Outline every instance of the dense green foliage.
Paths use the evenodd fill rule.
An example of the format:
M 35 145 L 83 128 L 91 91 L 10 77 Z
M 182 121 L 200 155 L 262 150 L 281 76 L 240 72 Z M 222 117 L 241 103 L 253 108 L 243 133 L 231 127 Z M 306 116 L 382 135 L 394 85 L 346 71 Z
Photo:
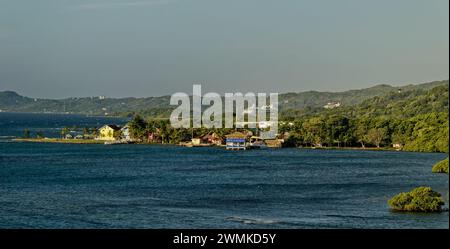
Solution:
M 433 166 L 432 171 L 434 173 L 449 173 L 449 158 L 445 158 L 447 159 L 441 161 L 437 163 Z
M 444 85 L 448 85 L 448 81 L 436 81 L 428 83 L 416 85 L 410 85 L 399 87 L 395 87 L 388 85 L 379 85 L 365 89 L 345 91 L 346 92 L 323 92 L 311 91 L 299 93 L 292 93 L 280 94 L 279 99 L 280 111 L 288 110 L 301 113 L 310 111 L 307 109 L 318 110 L 323 110 L 323 106 L 330 102 L 338 102 L 342 104 L 342 106 L 354 106 L 368 99 L 378 96 L 383 96 L 387 94 L 400 91 L 405 92 L 420 90 L 426 91 L 435 87 Z
M 429 187 L 418 187 L 409 192 L 401 193 L 395 196 L 388 201 L 388 203 L 392 209 L 398 211 L 421 212 L 438 212 L 442 210 L 442 206 L 445 204 L 442 198 L 440 193 L 434 191 Z
M 311 109 L 309 113 L 304 113 L 297 117 L 285 116 L 284 120 L 291 120 L 280 125 L 280 132 L 285 136 L 288 146 L 357 146 L 390 147 L 396 143 L 399 149 L 409 151 L 448 152 L 449 131 L 448 102 L 449 85 L 444 85 L 428 90 L 415 90 L 403 92 L 393 92 L 384 96 L 372 98 L 354 107 L 338 108 L 329 110 L 315 111 Z
M 95 115 L 103 115 L 107 113 L 110 115 L 117 115 L 132 116 L 135 114 L 141 114 L 142 116 L 156 118 L 168 118 L 175 106 L 170 106 L 169 103 L 170 96 L 139 98 L 113 98 L 95 97 L 69 98 L 57 100 L 49 99 L 37 99 L 21 96 L 14 92 L 8 91 L 0 92 L 0 110 L 11 112 L 44 112 L 69 113 Z M 425 91 L 437 86 L 448 85 L 448 81 L 438 81 L 416 85 L 410 85 L 399 87 L 395 87 L 387 85 L 380 85 L 368 88 L 357 90 L 352 90 L 341 92 L 320 92 L 312 91 L 297 93 L 287 93 L 279 95 L 279 108 L 281 112 L 288 112 L 300 114 L 323 110 L 323 106 L 330 102 L 339 102 L 348 107 L 356 105 L 368 99 L 378 96 L 383 96 L 389 93 L 398 91 L 399 88 L 403 91 Z
M 133 139 L 140 140 L 141 142 L 152 143 L 166 143 L 177 144 L 183 141 L 189 141 L 193 138 L 201 137 L 212 133 L 216 133 L 219 137 L 225 138 L 225 135 L 231 133 L 232 129 L 223 128 L 221 129 L 212 129 L 200 128 L 196 129 L 174 128 L 170 125 L 170 121 L 166 119 L 153 119 L 145 120 L 139 115 L 135 115 L 132 120 L 128 123 L 130 130 L 131 135 Z
M 314 112 L 310 107 L 310 114 L 304 114 L 294 118 L 286 118 L 279 126 L 279 137 L 285 139 L 284 146 L 345 147 L 391 147 L 395 144 L 397 149 L 409 151 L 440 152 L 448 152 L 449 131 L 448 110 L 448 84 L 428 90 L 414 90 L 403 92 L 394 92 L 365 101 L 358 106 L 339 108 Z M 229 131 L 225 129 L 173 129 L 170 125 L 168 120 L 160 119 L 151 119 L 145 122 L 138 114 L 130 124 L 133 137 L 144 141 L 148 140 L 149 133 L 158 137 L 152 140 L 164 143 L 177 143 L 191 137 L 201 136 L 213 132 L 224 135 Z
M 23 138 L 28 139 L 26 138 L 30 138 L 30 134 L 31 134 L 29 129 L 24 129 L 24 133 Z
M 279 136 L 285 140 L 284 146 L 345 147 L 362 147 L 391 148 L 395 145 L 396 149 L 408 151 L 437 152 L 448 152 L 449 132 L 449 88 L 448 81 L 443 81 L 400 87 L 394 87 L 383 85 L 365 89 L 348 91 L 339 93 L 314 92 L 294 93 L 281 94 L 280 97 Z M 116 99 L 104 98 L 73 98 L 62 100 L 35 100 L 20 96 L 12 92 L 0 92 L 0 109 L 22 111 L 53 111 L 58 112 L 65 111 L 77 113 L 103 114 L 107 112 L 111 114 L 118 113 L 132 117 L 137 115 L 146 117 L 150 121 L 140 121 L 135 119 L 132 123 L 133 136 L 144 141 L 148 140 L 149 134 L 155 135 L 161 143 L 174 143 L 181 141 L 190 136 L 199 136 L 213 131 L 222 134 L 226 134 L 226 129 L 217 129 L 213 130 L 199 129 L 192 130 L 171 128 L 167 119 L 174 106 L 169 106 L 169 97 L 133 98 Z M 322 106 L 330 101 L 338 101 L 342 103 L 341 107 L 327 109 Z M 62 137 L 68 132 L 62 131 Z

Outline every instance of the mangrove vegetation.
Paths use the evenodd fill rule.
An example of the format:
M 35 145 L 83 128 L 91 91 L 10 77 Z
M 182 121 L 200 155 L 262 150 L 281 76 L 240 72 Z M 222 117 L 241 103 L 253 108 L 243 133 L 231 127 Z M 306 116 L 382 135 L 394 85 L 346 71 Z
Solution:
M 440 193 L 434 191 L 429 187 L 418 187 L 409 192 L 400 193 L 389 200 L 388 203 L 392 209 L 392 210 L 396 211 L 419 212 L 438 212 L 442 211 L 442 206 L 445 204 L 442 197 Z
M 434 173 L 444 173 L 448 174 L 449 172 L 449 158 L 447 158 L 437 163 L 433 166 L 432 171 Z

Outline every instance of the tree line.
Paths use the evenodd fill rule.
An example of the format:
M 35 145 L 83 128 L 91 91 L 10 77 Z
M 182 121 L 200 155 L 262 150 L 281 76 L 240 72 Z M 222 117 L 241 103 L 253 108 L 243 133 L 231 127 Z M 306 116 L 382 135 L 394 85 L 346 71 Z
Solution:
M 150 119 L 146 120 L 139 115 L 135 115 L 132 120 L 128 124 L 129 128 L 132 138 L 140 140 L 141 142 L 154 143 L 173 144 L 177 144 L 183 141 L 189 141 L 193 138 L 200 137 L 213 133 L 215 133 L 220 137 L 225 138 L 225 136 L 233 131 L 233 129 L 225 128 L 214 128 L 210 129 L 204 128 L 198 128 L 194 129 L 186 128 L 173 128 L 170 123 L 169 119 Z
M 372 147 L 378 148 L 395 146 L 399 149 L 410 151 L 435 152 L 448 152 L 449 131 L 448 102 L 448 84 L 427 90 L 415 90 L 403 92 L 394 92 L 369 99 L 358 105 L 328 110 L 313 108 L 307 108 L 303 110 L 283 110 L 280 118 L 285 121 L 279 123 L 278 138 L 284 140 L 284 146 L 307 147 L 359 147 L 363 148 Z M 162 119 L 158 120 L 153 119 L 146 121 L 137 114 L 129 124 L 132 136 L 149 142 L 149 134 L 155 135 L 151 139 L 165 143 L 176 143 L 213 132 L 223 137 L 234 129 L 175 129 L 170 126 L 169 120 Z M 254 129 L 247 129 L 255 133 Z
M 356 106 L 350 106 L 328 110 L 322 110 L 310 108 L 303 110 L 284 110 L 281 115 L 282 119 L 291 121 L 280 126 L 281 133 L 286 132 L 290 134 L 286 137 L 288 146 L 337 146 L 382 147 L 397 145 L 403 150 L 411 151 L 448 152 L 449 130 L 449 84 L 435 87 L 429 90 L 414 90 L 402 92 L 391 92 L 387 94 L 369 99 Z
M 280 134 L 284 134 L 285 142 L 285 146 L 309 146 L 320 147 L 324 146 L 335 147 L 360 147 L 364 148 L 369 147 L 391 147 L 395 145 L 404 150 L 411 151 L 448 152 L 449 126 L 448 113 L 442 112 L 438 113 L 431 113 L 418 115 L 414 117 L 406 119 L 386 118 L 387 117 L 370 118 L 364 117 L 350 118 L 340 115 L 320 115 L 313 117 L 296 120 L 292 122 L 285 122 L 280 125 L 279 130 Z

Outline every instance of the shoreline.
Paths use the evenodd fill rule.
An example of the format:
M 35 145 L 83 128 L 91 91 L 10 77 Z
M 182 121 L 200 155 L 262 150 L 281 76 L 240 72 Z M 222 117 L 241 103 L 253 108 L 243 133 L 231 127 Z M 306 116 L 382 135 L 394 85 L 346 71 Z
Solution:
M 85 139 L 72 139 L 50 138 L 14 138 L 9 141 L 16 142 L 20 142 L 43 143 L 53 143 L 76 144 L 104 144 L 109 141 L 105 140 Z M 259 150 L 283 149 L 290 148 L 312 150 L 347 150 L 370 151 L 379 151 L 402 152 L 430 153 L 441 153 L 448 154 L 445 152 L 432 152 L 410 151 L 400 150 L 388 148 L 376 148 L 368 147 L 364 148 L 360 147 L 319 147 L 321 148 L 313 147 L 283 147 L 279 148 L 256 149 Z M 159 143 L 127 143 L 129 144 L 140 145 L 144 145 L 173 146 L 191 148 L 201 148 L 210 147 L 221 148 L 225 146 L 210 145 L 194 146 L 186 146 L 182 144 L 173 144 L 167 143 L 163 144 Z
M 104 144 L 105 141 L 100 140 L 88 139 L 71 139 L 51 138 L 13 138 L 15 139 L 11 139 L 11 141 L 16 142 L 23 142 L 42 143 L 57 143 L 76 144 Z
M 74 113 L 54 112 L 23 112 L 5 111 L 1 111 L 0 113 L 5 114 L 27 114 L 50 115 L 58 115 L 77 116 L 81 116 L 97 118 L 107 118 L 122 119 L 126 119 L 129 117 L 118 115 L 107 115 L 107 116 L 99 114 L 94 114 L 78 113 Z
M 405 151 L 391 148 L 383 147 L 378 148 L 374 147 L 364 147 L 366 148 L 358 147 L 338 147 L 332 146 L 334 147 L 297 147 L 295 148 L 302 149 L 321 150 L 352 150 L 371 151 L 388 151 L 407 152 L 416 152 L 414 151 Z

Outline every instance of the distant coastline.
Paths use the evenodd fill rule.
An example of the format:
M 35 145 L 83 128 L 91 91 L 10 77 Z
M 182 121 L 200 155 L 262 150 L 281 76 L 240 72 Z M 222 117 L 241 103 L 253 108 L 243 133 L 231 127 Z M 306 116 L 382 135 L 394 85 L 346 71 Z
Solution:
M 68 139 L 50 138 L 13 138 L 15 139 L 11 139 L 11 141 L 16 142 L 24 142 L 43 143 L 56 143 L 75 144 L 104 144 L 104 141 L 101 141 L 93 139 Z
M 137 113 L 155 118 L 168 118 L 174 107 L 169 104 L 170 100 L 170 96 L 151 97 L 139 98 L 132 97 L 120 98 L 111 98 L 104 96 L 82 97 L 74 97 L 62 99 L 46 99 L 23 96 L 13 91 L 0 91 L 0 112 L 40 113 L 59 114 L 89 115 L 98 116 L 129 117 Z M 308 108 L 322 110 L 331 104 L 336 103 L 345 107 L 349 107 L 357 105 L 368 99 L 399 91 L 426 91 L 438 86 L 449 85 L 448 80 L 442 80 L 424 83 L 399 86 L 395 86 L 384 84 L 380 84 L 361 89 L 356 89 L 338 92 L 316 91 L 292 92 L 279 94 L 280 110 L 283 112 L 291 112 L 297 110 Z
M 71 139 L 49 138 L 9 138 L 13 142 L 19 142 L 42 143 L 50 143 L 73 144 L 99 144 L 104 145 L 106 141 L 91 139 Z M 365 151 L 400 152 L 404 152 L 429 153 L 433 153 L 448 154 L 445 152 L 434 152 L 412 151 L 404 151 L 386 147 L 383 148 L 369 147 L 364 148 L 360 147 L 338 147 L 335 146 L 331 147 L 322 147 L 318 148 L 314 147 L 296 147 L 297 149 L 314 150 L 320 151 L 335 150 L 348 150 Z M 172 146 L 187 147 L 183 145 L 167 143 L 165 144 L 155 143 L 131 143 L 135 145 L 160 146 Z M 216 145 L 205 145 L 201 146 L 191 146 L 196 148 L 203 147 L 211 147 L 222 148 L 226 146 L 222 145 L 220 146 Z M 293 148 L 291 147 L 281 147 L 279 148 L 271 148 L 268 150 L 275 149 L 282 149 Z
M 20 130 L 15 129 L 14 134 L 5 133 L 0 135 L 14 135 L 18 138 L 28 139 L 33 142 L 95 143 L 90 141 L 82 142 L 78 140 L 98 139 L 103 127 L 110 126 L 99 140 L 115 141 L 114 144 L 122 143 L 167 144 L 194 146 L 225 145 L 226 136 L 237 131 L 246 139 L 245 143 L 252 143 L 251 139 L 259 140 L 260 146 L 275 147 L 300 147 L 322 149 L 385 150 L 395 150 L 425 152 L 448 152 L 448 113 L 449 109 L 448 96 L 449 88 L 448 81 L 431 83 L 408 90 L 398 89 L 394 91 L 390 88 L 387 94 L 373 97 L 365 100 L 358 104 L 348 106 L 338 103 L 329 103 L 322 107 L 297 109 L 280 109 L 278 121 L 278 131 L 275 138 L 271 139 L 260 137 L 260 128 L 214 128 L 210 129 L 202 128 L 173 128 L 169 119 L 158 117 L 157 113 L 135 110 L 131 115 L 101 115 L 62 113 L 42 113 L 32 112 L 31 115 L 61 115 L 61 120 L 56 123 L 50 135 L 42 130 L 24 124 Z M 95 122 L 81 121 L 74 118 L 65 126 L 64 115 L 70 115 L 83 118 L 92 118 Z M 299 101 L 298 95 L 292 95 L 292 99 Z M 5 113 L 22 114 L 27 112 L 4 112 Z M 283 103 L 293 104 L 285 99 Z M 61 142 L 57 139 L 67 139 Z M 121 131 L 126 128 L 126 132 Z
M 0 110 L 0 114 L 29 114 L 48 115 L 66 115 L 87 117 L 100 118 L 125 118 L 124 116 L 116 115 L 92 115 L 88 114 L 78 113 L 50 112 L 31 112 L 23 111 L 25 112 L 15 111 L 4 111 Z

